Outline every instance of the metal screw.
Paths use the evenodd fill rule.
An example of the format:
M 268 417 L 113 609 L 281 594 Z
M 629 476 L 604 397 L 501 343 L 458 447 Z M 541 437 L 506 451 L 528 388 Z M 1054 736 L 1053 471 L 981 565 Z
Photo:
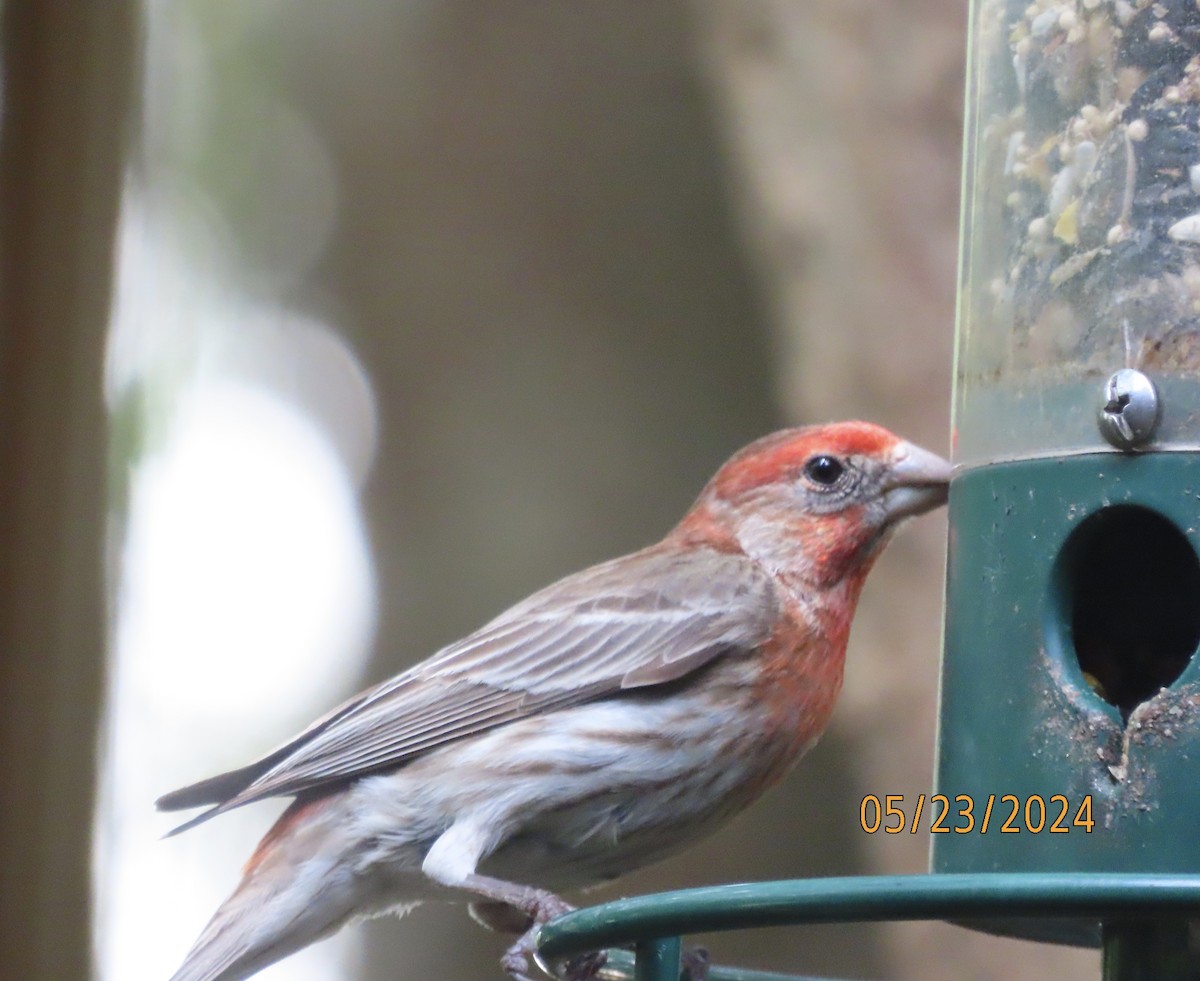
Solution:
M 1156 431 L 1160 417 L 1160 404 L 1158 394 L 1152 381 L 1140 371 L 1127 368 L 1118 371 L 1110 377 L 1105 386 L 1105 403 L 1099 415 L 1099 426 L 1101 433 L 1108 442 L 1118 449 L 1131 450 L 1149 441 Z

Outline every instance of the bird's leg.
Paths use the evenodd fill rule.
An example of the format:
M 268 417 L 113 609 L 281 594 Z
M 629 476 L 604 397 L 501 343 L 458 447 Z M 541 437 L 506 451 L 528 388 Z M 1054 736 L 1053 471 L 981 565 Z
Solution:
M 527 927 L 517 941 L 509 947 L 502 959 L 502 965 L 515 981 L 532 981 L 529 975 L 530 963 L 536 952 L 536 936 L 541 925 L 576 908 L 554 893 L 482 875 L 471 873 L 461 878 L 455 885 L 483 897 L 487 902 L 473 904 L 473 912 L 478 920 L 482 911 L 484 924 L 505 926 L 514 923 L 513 913 L 524 914 Z M 583 955 L 568 962 L 563 977 L 568 981 L 590 981 L 606 961 L 602 953 Z M 507 908 L 508 913 L 501 919 L 496 907 Z
M 440 884 L 472 893 L 486 902 L 475 904 L 483 915 L 485 926 L 499 921 L 496 907 L 505 906 L 529 919 L 524 932 L 508 949 L 502 959 L 502 965 L 515 981 L 532 981 L 530 964 L 536 952 L 536 936 L 539 926 L 575 908 L 552 892 L 480 874 L 475 871 L 479 861 L 496 845 L 497 833 L 495 820 L 468 817 L 458 820 L 439 836 L 427 853 L 422 865 L 423 874 Z M 574 959 L 567 966 L 566 981 L 589 981 L 604 963 L 604 954 L 596 954 Z M 513 920 L 506 917 L 503 922 L 511 924 Z

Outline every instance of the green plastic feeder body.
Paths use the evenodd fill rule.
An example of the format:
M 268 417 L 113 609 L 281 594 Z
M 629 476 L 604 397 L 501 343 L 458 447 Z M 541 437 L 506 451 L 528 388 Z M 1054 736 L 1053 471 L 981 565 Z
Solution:
M 936 780 L 951 806 L 931 844 L 934 872 L 1198 872 L 1200 865 L 1200 669 L 1194 661 L 1200 633 L 1200 10 L 1192 0 L 1154 3 L 973 0 L 971 14 L 953 441 L 957 472 L 951 488 L 947 611 Z M 1020 935 L 1079 943 L 1095 942 L 1095 929 L 1065 920 L 997 927 Z

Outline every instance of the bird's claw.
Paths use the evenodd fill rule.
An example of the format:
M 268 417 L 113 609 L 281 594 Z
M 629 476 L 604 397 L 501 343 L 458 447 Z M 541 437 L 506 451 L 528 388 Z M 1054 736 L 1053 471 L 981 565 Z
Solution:
M 575 907 L 555 895 L 548 893 L 539 893 L 526 909 L 533 921 L 533 926 L 507 949 L 502 958 L 502 966 L 513 981 L 534 981 L 530 976 L 531 962 L 536 962 L 536 944 L 538 929 L 541 925 L 559 916 L 574 911 Z M 568 961 L 555 972 L 551 972 L 544 964 L 539 965 L 563 981 L 592 981 L 607 962 L 607 954 L 602 951 L 577 956 Z
M 509 948 L 501 958 L 501 966 L 513 981 L 536 981 L 529 975 L 530 965 L 530 951 L 524 937 Z
M 600 951 L 577 956 L 566 963 L 554 974 L 561 981 L 593 981 L 607 962 L 606 952 Z M 519 942 L 511 947 L 502 958 L 502 966 L 513 981 L 535 981 L 530 975 L 530 952 Z

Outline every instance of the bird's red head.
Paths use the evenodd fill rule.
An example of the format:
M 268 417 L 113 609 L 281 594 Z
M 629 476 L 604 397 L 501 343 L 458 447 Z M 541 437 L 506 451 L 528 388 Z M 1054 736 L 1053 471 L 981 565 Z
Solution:
M 692 539 L 705 539 L 722 548 L 738 548 L 784 577 L 821 589 L 852 578 L 859 584 L 891 531 L 902 519 L 934 508 L 945 502 L 951 466 L 945 460 L 902 439 L 882 427 L 862 422 L 847 422 L 779 431 L 756 441 L 737 453 L 718 471 L 676 532 Z

